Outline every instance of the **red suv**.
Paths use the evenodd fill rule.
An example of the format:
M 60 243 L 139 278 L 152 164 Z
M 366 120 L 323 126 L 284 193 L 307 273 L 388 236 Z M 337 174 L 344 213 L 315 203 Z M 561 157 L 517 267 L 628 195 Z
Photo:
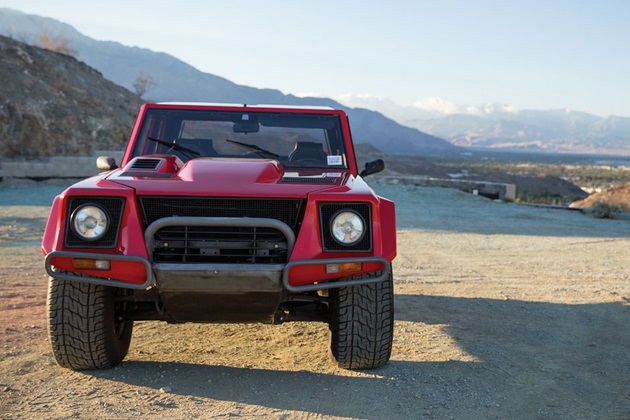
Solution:
M 105 172 L 69 187 L 53 201 L 42 244 L 46 271 L 50 277 L 48 300 L 49 336 L 55 358 L 61 366 L 73 369 L 109 368 L 120 363 L 128 352 L 134 320 L 159 320 L 169 322 L 258 322 L 319 321 L 328 323 L 331 331 L 331 355 L 341 367 L 353 369 L 378 368 L 390 358 L 393 333 L 393 282 L 391 262 L 396 255 L 395 203 L 377 195 L 362 178 L 384 169 L 382 160 L 367 163 L 360 174 L 357 165 L 346 113 L 329 108 L 163 103 L 142 105 L 121 165 L 108 157 L 98 157 L 97 167 Z

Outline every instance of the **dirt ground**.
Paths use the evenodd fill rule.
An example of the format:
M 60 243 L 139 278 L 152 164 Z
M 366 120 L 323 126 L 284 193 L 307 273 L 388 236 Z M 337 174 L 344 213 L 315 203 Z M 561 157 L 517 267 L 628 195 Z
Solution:
M 398 203 L 398 255 L 394 265 L 396 296 L 394 349 L 391 361 L 379 370 L 354 372 L 337 368 L 327 359 L 328 334 L 327 325 L 303 323 L 276 325 L 171 325 L 155 322 L 137 322 L 129 355 L 119 367 L 103 371 L 74 372 L 56 367 L 47 342 L 45 307 L 47 279 L 39 246 L 50 203 L 62 187 L 40 183 L 8 186 L 0 182 L 0 418 L 209 418 L 220 417 L 311 418 L 436 418 L 621 419 L 630 417 L 630 214 L 616 220 L 599 220 L 575 211 L 544 209 L 492 201 L 453 190 L 377 184 L 375 188 Z

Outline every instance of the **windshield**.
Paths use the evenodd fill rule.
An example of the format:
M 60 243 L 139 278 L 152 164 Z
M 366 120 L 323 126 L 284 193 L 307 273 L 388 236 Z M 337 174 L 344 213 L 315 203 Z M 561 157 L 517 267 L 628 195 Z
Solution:
M 278 113 L 260 112 L 150 109 L 146 113 L 138 139 L 135 144 L 132 157 L 156 154 L 165 154 L 176 155 L 185 162 L 192 159 L 209 158 L 262 159 L 275 159 L 287 167 L 347 169 L 346 151 L 338 115 L 308 114 L 282 112 Z

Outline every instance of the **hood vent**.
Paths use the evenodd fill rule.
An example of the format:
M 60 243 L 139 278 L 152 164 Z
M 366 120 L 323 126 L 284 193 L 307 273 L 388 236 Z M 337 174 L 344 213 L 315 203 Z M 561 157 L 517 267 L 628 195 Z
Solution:
M 324 184 L 332 183 L 336 183 L 339 178 L 332 178 L 312 177 L 314 178 L 308 177 L 283 177 L 281 182 L 294 183 L 326 183 Z
M 157 170 L 159 165 L 162 160 L 160 159 L 138 158 L 132 165 L 130 169 L 133 170 Z

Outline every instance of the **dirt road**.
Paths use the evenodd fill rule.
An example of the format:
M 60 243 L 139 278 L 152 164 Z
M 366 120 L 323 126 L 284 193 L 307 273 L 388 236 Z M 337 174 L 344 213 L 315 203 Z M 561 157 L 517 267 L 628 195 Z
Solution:
M 577 212 L 541 209 L 491 201 L 452 190 L 376 185 L 378 191 L 398 202 L 399 256 L 395 261 L 396 297 L 395 341 L 392 359 L 384 368 L 374 371 L 351 372 L 335 368 L 327 358 L 328 332 L 324 324 L 292 323 L 278 326 L 256 325 L 174 325 L 146 322 L 137 323 L 129 356 L 118 368 L 105 371 L 74 372 L 56 367 L 48 347 L 45 318 L 46 278 L 38 245 L 52 197 L 63 188 L 38 184 L 0 188 L 0 418 L 206 418 L 235 416 L 281 418 L 568 418 L 630 418 L 630 215 L 618 220 L 597 220 Z

